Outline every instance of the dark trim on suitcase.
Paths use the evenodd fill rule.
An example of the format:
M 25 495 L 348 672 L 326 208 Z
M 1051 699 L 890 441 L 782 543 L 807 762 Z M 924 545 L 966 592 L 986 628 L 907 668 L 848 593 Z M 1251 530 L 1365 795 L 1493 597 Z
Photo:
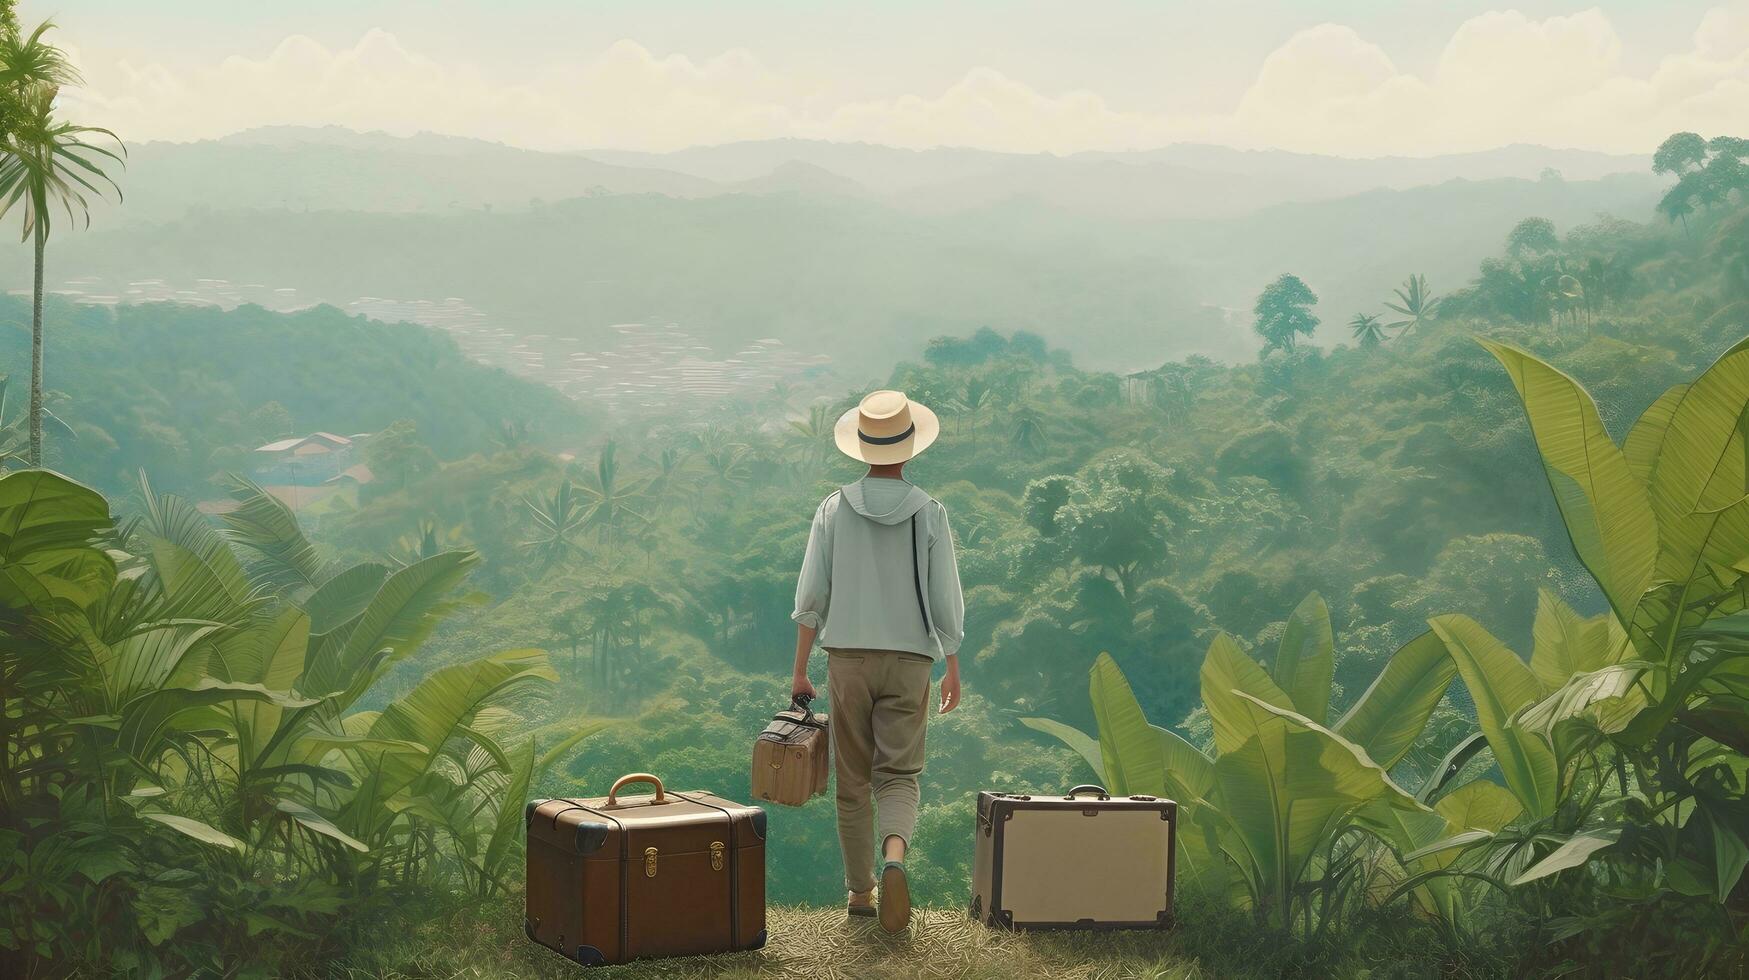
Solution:
M 622 821 L 604 811 L 571 801 L 571 805 L 554 812 L 552 825 L 557 828 L 559 815 L 574 809 L 580 809 L 612 821 L 619 834 L 621 853 L 619 863 L 620 895 L 619 950 L 621 962 L 629 961 L 629 917 L 625 913 L 628 903 L 629 834 Z M 604 954 L 594 946 L 579 946 L 576 960 L 587 967 L 605 962 Z M 599 824 L 580 823 L 576 833 L 576 843 L 581 846 L 585 841 L 585 827 L 606 827 Z M 605 828 L 600 838 L 595 840 L 589 851 L 580 851 L 580 855 L 591 853 L 605 843 Z M 584 959 L 585 951 L 597 958 L 592 961 Z
M 739 886 L 739 875 L 740 855 L 736 837 L 736 816 L 728 809 L 701 799 L 697 799 L 680 792 L 671 793 L 682 799 L 716 810 L 724 815 L 728 823 L 727 835 L 729 884 L 729 946 L 733 947 L 740 932 Z
M 971 917 L 989 927 L 1010 930 L 1070 930 L 1107 931 L 1169 928 L 1176 923 L 1175 900 L 1177 804 L 1171 800 L 1141 795 L 1119 798 L 1110 797 L 1100 786 L 1077 786 L 1070 794 L 1083 790 L 1098 790 L 1107 809 L 1153 809 L 1159 811 L 1161 820 L 1172 823 L 1168 836 L 1165 906 L 1154 919 L 1130 922 L 1102 922 L 1086 919 L 1069 922 L 1015 922 L 1012 913 L 1001 905 L 1005 836 L 998 825 L 1011 819 L 1019 804 L 1026 804 L 1025 809 L 1048 810 L 1079 810 L 1088 815 L 1096 815 L 1100 809 L 1087 807 L 1071 796 L 1061 797 L 980 793 L 977 802 L 977 832 L 992 838 L 990 873 L 990 907 L 985 913 L 976 894 L 969 909 Z

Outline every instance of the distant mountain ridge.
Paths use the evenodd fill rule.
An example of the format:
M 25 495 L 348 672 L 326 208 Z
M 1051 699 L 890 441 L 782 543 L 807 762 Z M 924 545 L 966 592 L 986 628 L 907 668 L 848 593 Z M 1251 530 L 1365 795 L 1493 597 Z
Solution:
M 786 162 L 802 162 L 831 170 L 876 190 L 893 193 L 1015 168 L 1083 173 L 1089 163 L 1120 163 L 1142 168 L 1160 166 L 1178 169 L 1164 172 L 1210 171 L 1231 176 L 1265 177 L 1292 182 L 1330 196 L 1379 187 L 1404 188 L 1455 179 L 1536 178 L 1546 169 L 1558 170 L 1566 179 L 1593 179 L 1617 173 L 1644 173 L 1650 170 L 1650 154 L 1629 155 L 1518 144 L 1482 151 L 1421 157 L 1397 156 L 1350 158 L 1275 150 L 1249 150 L 1206 144 L 1177 144 L 1152 150 L 1123 152 L 1085 152 L 1067 155 L 1004 153 L 964 148 L 906 149 L 872 144 L 780 139 L 704 146 L 663 153 L 605 150 L 581 151 L 592 159 L 628 166 L 658 167 L 716 181 L 744 181 Z
M 574 155 L 544 153 L 478 140 L 429 134 L 398 138 L 380 133 L 358 133 L 338 127 L 275 127 L 246 131 L 220 139 L 185 143 L 151 142 L 130 146 L 123 204 L 101 203 L 97 222 L 159 222 L 199 210 L 250 210 L 414 212 L 522 208 L 548 201 L 604 193 L 650 193 L 682 198 L 724 193 L 717 182 L 671 171 L 609 164 Z
M 915 150 L 868 144 L 785 139 L 723 144 L 662 153 L 604 150 L 565 154 L 524 149 L 472 138 L 423 133 L 405 137 L 335 127 L 276 126 L 246 130 L 223 138 L 189 143 L 148 142 L 134 147 L 128 172 L 129 202 L 119 221 L 158 221 L 195 209 L 256 209 L 439 212 L 461 209 L 524 209 L 557 199 L 604 194 L 653 194 L 686 199 L 736 193 L 788 193 L 879 198 L 894 207 L 925 214 L 953 213 L 1018 199 L 1079 213 L 1140 220 L 1239 217 L 1277 204 L 1331 199 L 1377 188 L 1405 189 L 1457 179 L 1536 178 L 1550 169 L 1576 181 L 1649 171 L 1649 157 L 1516 145 L 1475 153 L 1427 157 L 1348 158 L 1192 144 L 1129 153 L 1019 154 L 960 148 Z

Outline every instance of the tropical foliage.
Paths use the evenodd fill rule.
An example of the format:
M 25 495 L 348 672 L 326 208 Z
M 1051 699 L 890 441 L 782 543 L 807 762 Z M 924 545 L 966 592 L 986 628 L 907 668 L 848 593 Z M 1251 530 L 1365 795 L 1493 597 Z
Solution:
M 8 5 L 6 20 L 0 24 L 0 218 L 15 212 L 21 213 L 22 239 L 32 243 L 34 256 L 32 300 L 32 349 L 28 422 L 28 459 L 33 466 L 43 462 L 44 380 L 44 335 L 43 312 L 45 252 L 56 210 L 64 210 L 69 219 L 88 218 L 91 199 L 112 189 L 119 198 L 121 190 L 105 169 L 123 162 L 125 150 L 113 132 L 103 128 L 77 125 L 57 117 L 55 104 L 61 86 L 80 82 L 79 74 L 60 50 L 45 39 L 53 24 L 45 21 L 27 35 L 22 34 Z
M 144 514 L 119 526 L 99 494 L 49 470 L 27 470 L 0 478 L 0 661 L 8 696 L 0 747 L 7 900 L 0 935 L 11 975 L 26 975 L 34 961 L 115 969 L 161 962 L 185 971 L 227 973 L 270 962 L 275 942 L 316 940 L 387 896 L 443 882 L 484 895 L 513 886 L 523 799 L 532 776 L 551 759 L 514 732 L 510 707 L 528 686 L 555 679 L 543 653 L 515 649 L 442 668 L 374 711 L 360 707 L 393 664 L 412 656 L 457 600 L 456 591 L 477 557 L 449 550 L 396 569 L 382 563 L 335 564 L 304 537 L 285 505 L 243 480 L 233 487 L 237 506 L 219 530 L 180 498 L 141 487 Z
M 1574 550 L 1594 579 L 1610 610 L 1588 619 L 1545 590 L 1540 596 L 1528 663 L 1466 615 L 1434 616 L 1340 719 L 1326 726 L 1333 661 L 1329 612 L 1315 593 L 1293 611 L 1267 672 L 1224 634 L 1216 636 L 1202 667 L 1202 696 L 1213 728 L 1213 755 L 1147 720 L 1114 661 L 1103 655 L 1093 667 L 1091 693 L 1099 740 L 1054 722 L 1027 720 L 1081 752 L 1103 781 L 1119 792 L 1169 795 L 1183 803 L 1185 868 L 1199 887 L 1247 903 L 1265 923 L 1317 933 L 1349 902 L 1377 892 L 1366 876 L 1386 853 L 1398 867 L 1396 895 L 1412 892 L 1454 930 L 1484 882 L 1548 917 L 1554 939 L 1609 947 L 1658 927 L 1657 920 L 1712 921 L 1707 942 L 1658 956 L 1659 972 L 1680 975 L 1743 969 L 1744 868 L 1749 862 L 1749 625 L 1740 555 L 1749 553 L 1749 482 L 1741 420 L 1749 411 L 1749 342 L 1737 344 L 1692 383 L 1670 387 L 1636 422 L 1622 447 L 1612 442 L 1588 394 L 1572 379 L 1516 347 L 1483 340 L 1514 381 Z M 1470 693 L 1480 733 L 1460 744 L 1413 797 L 1388 775 L 1417 738 L 1454 675 Z M 1498 780 L 1446 785 L 1485 741 Z

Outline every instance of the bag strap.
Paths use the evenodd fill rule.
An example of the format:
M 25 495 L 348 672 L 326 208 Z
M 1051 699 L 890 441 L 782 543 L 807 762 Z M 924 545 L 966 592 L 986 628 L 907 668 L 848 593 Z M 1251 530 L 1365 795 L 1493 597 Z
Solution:
M 933 628 L 930 620 L 921 586 L 917 540 L 916 516 L 914 512 L 910 519 L 911 547 L 913 566 L 913 577 L 918 607 L 925 627 L 926 639 L 933 638 Z

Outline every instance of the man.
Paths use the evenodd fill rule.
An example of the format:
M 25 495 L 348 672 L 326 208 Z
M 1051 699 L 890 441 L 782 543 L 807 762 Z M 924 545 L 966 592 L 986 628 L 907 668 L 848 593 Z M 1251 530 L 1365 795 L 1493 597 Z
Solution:
M 883 860 L 878 918 L 887 932 L 902 932 L 910 918 L 910 896 L 903 862 L 916 821 L 932 666 L 938 659 L 947 662 L 940 686 L 939 712 L 950 712 L 961 700 L 957 650 L 963 638 L 963 599 L 945 507 L 903 477 L 903 466 L 937 439 L 940 423 L 933 412 L 896 391 L 874 391 L 838 420 L 834 437 L 839 450 L 869 467 L 864 478 L 829 495 L 816 511 L 798 583 L 794 619 L 798 624 L 792 688 L 796 695 L 815 696 L 806 668 L 816 637 L 827 652 L 838 818 L 850 916 L 874 916 L 876 830 Z

